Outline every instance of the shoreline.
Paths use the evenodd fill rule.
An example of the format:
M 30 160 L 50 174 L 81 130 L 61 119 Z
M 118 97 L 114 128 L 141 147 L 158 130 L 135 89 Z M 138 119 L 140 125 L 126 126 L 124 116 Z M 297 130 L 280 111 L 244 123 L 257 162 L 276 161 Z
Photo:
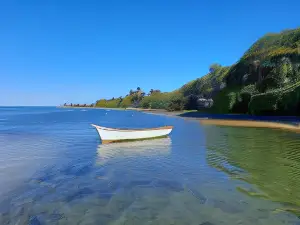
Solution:
M 83 109 L 83 108 L 111 110 L 127 110 L 136 111 L 148 114 L 172 117 L 190 120 L 198 121 L 202 125 L 206 126 L 207 125 L 223 126 L 232 127 L 257 128 L 265 128 L 290 131 L 300 133 L 300 117 L 290 116 L 252 116 L 241 114 L 242 115 L 230 114 L 207 114 L 196 111 L 169 111 L 162 109 L 153 109 L 131 108 L 111 108 L 89 107 L 81 107 L 61 106 L 57 108 L 78 108 Z M 299 125 L 297 125 L 282 123 L 285 121 L 296 123 L 297 121 Z
M 155 115 L 159 115 L 171 117 L 174 117 L 196 121 L 205 126 L 210 125 L 218 126 L 233 127 L 256 128 L 266 128 L 276 130 L 283 130 L 298 133 L 300 133 L 300 123 L 297 125 L 287 124 L 282 122 L 285 121 L 296 122 L 295 117 L 274 117 L 266 116 L 265 119 L 269 118 L 273 118 L 273 120 L 256 120 L 249 118 L 248 120 L 244 119 L 235 119 L 237 120 L 225 118 L 221 119 L 204 117 L 208 114 L 201 114 L 200 112 L 172 112 L 165 111 L 155 112 L 143 112 L 145 113 Z M 246 116 L 244 115 L 226 114 L 225 117 L 242 117 L 246 118 Z M 184 116 L 185 113 L 197 114 L 194 116 Z M 283 119 L 277 121 L 274 119 L 279 119 Z M 217 117 L 221 115 L 215 115 Z M 252 118 L 257 118 L 256 116 Z M 300 118 L 297 119 L 300 120 Z M 262 118 L 264 117 L 259 117 Z

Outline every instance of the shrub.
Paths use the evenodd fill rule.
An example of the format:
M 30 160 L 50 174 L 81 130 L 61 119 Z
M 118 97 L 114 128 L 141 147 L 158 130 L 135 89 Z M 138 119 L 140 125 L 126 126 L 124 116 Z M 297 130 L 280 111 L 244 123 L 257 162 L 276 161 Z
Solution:
M 132 96 L 125 96 L 127 97 L 123 98 L 124 99 L 120 102 L 119 107 L 124 108 L 130 107 L 132 104 Z
M 176 95 L 172 97 L 167 107 L 167 110 L 170 111 L 179 111 L 183 110 L 186 104 L 186 98 L 185 98 L 181 95 Z
M 97 101 L 95 105 L 97 107 L 106 107 L 106 100 L 105 99 L 101 99 Z
M 186 97 L 186 103 L 184 108 L 188 110 L 190 110 L 197 109 L 198 107 L 198 101 L 199 97 L 196 95 L 188 95 L 190 96 Z
M 118 108 L 120 105 L 121 100 L 119 99 L 114 99 L 106 101 L 106 107 L 109 108 Z
M 251 114 L 260 115 L 268 114 L 279 115 L 299 115 L 300 111 L 300 82 L 294 84 L 287 87 L 274 90 L 270 92 L 265 93 L 252 96 L 251 100 L 249 104 L 249 111 Z
M 156 92 L 149 96 L 146 96 L 141 100 L 140 105 L 143 108 L 161 109 L 165 109 L 167 108 L 170 101 L 171 97 L 173 94 L 174 93 L 162 93 Z

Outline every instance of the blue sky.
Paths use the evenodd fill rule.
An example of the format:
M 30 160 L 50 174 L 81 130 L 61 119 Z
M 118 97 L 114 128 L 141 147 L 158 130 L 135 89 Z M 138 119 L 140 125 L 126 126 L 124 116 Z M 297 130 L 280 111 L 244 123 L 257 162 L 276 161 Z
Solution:
M 299 16 L 300 0 L 264 0 L 239 1 L 207 0 L 135 0 L 86 1 L 68 0 L 10 0 L 0 2 L 0 72 L 1 76 L 0 89 L 0 105 L 55 105 L 66 102 L 91 103 L 100 98 L 118 97 L 139 86 L 146 91 L 152 88 L 168 91 L 178 88 L 187 82 L 207 74 L 209 65 L 216 62 L 226 66 L 235 63 L 254 41 L 269 32 L 278 32 L 285 29 L 294 28 L 300 25 Z

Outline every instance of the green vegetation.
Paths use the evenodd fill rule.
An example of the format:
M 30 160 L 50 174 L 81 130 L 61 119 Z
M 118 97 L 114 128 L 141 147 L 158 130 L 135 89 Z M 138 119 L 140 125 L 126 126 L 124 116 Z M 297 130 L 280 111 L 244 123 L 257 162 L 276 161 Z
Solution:
M 251 114 L 255 114 L 288 115 L 299 115 L 300 111 L 300 81 L 294 84 L 280 89 L 274 90 L 270 92 L 254 95 L 253 95 L 249 104 L 249 110 Z
M 131 90 L 127 96 L 109 100 L 101 99 L 96 102 L 95 107 L 123 108 L 132 107 L 159 109 L 164 109 L 172 111 L 177 110 L 197 110 L 212 113 L 246 113 L 260 115 L 264 114 L 289 115 L 296 115 L 300 114 L 300 107 L 298 107 L 300 83 L 300 28 L 289 30 L 274 34 L 268 34 L 260 39 L 250 47 L 237 63 L 231 66 L 222 66 L 216 63 L 211 65 L 207 74 L 184 85 L 180 88 L 172 92 L 167 93 L 152 89 L 146 95 L 139 86 L 135 91 Z M 210 108 L 206 108 L 199 104 L 199 99 L 213 99 L 213 106 Z

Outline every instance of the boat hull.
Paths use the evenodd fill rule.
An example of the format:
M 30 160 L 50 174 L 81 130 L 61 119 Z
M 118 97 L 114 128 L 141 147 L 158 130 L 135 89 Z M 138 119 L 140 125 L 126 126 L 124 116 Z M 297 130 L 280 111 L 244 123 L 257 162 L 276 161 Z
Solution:
M 158 138 L 164 137 L 170 134 L 173 128 L 172 126 L 163 127 L 150 129 L 130 130 L 131 129 L 126 130 L 122 129 L 114 129 L 110 128 L 102 127 L 92 124 L 93 127 L 95 127 L 100 137 L 100 138 L 104 144 L 107 143 L 117 142 L 128 141 L 143 140 L 147 139 Z

